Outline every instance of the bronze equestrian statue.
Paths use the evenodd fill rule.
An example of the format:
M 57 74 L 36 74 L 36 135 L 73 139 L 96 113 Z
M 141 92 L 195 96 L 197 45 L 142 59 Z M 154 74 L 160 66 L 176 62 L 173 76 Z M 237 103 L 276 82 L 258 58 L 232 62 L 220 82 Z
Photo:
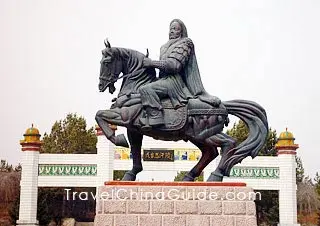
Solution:
M 133 160 L 133 168 L 125 174 L 122 180 L 134 181 L 138 173 L 142 171 L 141 150 L 143 134 L 154 138 L 169 141 L 176 141 L 180 140 L 189 141 L 196 145 L 202 152 L 202 156 L 194 168 L 184 177 L 183 181 L 194 181 L 208 164 L 219 155 L 217 148 L 221 148 L 221 159 L 217 168 L 209 177 L 207 181 L 222 181 L 223 176 L 229 176 L 231 168 L 249 155 L 254 158 L 265 144 L 268 132 L 268 124 L 265 110 L 255 102 L 244 100 L 235 100 L 222 102 L 218 97 L 212 96 L 206 92 L 202 84 L 192 41 L 188 36 L 186 27 L 181 20 L 175 19 L 170 23 L 169 36 L 169 41 L 161 47 L 159 61 L 153 61 L 146 55 L 134 50 L 122 48 L 112 47 L 109 42 L 105 41 L 106 48 L 102 51 L 99 90 L 103 93 L 108 87 L 111 94 L 115 91 L 114 83 L 123 77 L 122 85 L 117 98 L 113 100 L 110 110 L 99 110 L 96 115 L 96 120 L 106 137 L 117 146 L 129 147 L 127 140 L 123 134 L 116 135 L 109 125 L 111 124 L 126 127 Z M 245 122 L 250 131 L 247 139 L 238 145 L 234 139 L 226 134 L 222 133 L 223 128 L 229 124 L 228 114 L 235 115 Z M 155 68 L 159 68 L 159 76 L 157 79 Z

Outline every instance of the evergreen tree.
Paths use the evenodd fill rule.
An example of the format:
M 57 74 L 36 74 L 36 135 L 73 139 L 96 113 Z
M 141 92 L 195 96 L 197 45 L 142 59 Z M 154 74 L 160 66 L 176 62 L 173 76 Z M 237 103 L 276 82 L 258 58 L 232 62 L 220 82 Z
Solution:
M 256 203 L 257 215 L 258 225 L 276 225 L 279 221 L 279 200 L 278 202 L 279 197 L 279 193 L 278 191 L 266 190 L 255 190 L 255 192 L 260 192 L 261 194 L 261 200 L 256 200 L 255 203 Z
M 41 152 L 46 153 L 96 153 L 96 146 L 97 138 L 93 127 L 87 130 L 86 127 L 86 120 L 82 117 L 80 117 L 75 114 L 68 114 L 64 120 L 56 121 L 52 127 L 51 132 L 49 135 L 45 133 L 43 139 L 43 144 L 41 148 Z
M 304 173 L 304 169 L 302 161 L 300 157 L 296 156 L 296 161 L 297 165 L 296 172 L 296 181 L 297 185 L 298 183 L 302 183 L 305 177 Z
M 177 172 L 177 174 L 174 179 L 174 181 L 182 181 L 184 177 L 187 173 L 187 171 L 179 171 L 181 172 Z
M 121 180 L 126 172 L 125 170 L 114 170 L 113 173 L 113 180 Z
M 177 172 L 177 174 L 174 179 L 174 181 L 183 181 L 184 176 L 189 172 L 185 171 L 179 171 L 181 172 Z M 203 174 L 202 172 L 200 175 L 200 176 L 195 178 L 195 181 L 204 181 Z

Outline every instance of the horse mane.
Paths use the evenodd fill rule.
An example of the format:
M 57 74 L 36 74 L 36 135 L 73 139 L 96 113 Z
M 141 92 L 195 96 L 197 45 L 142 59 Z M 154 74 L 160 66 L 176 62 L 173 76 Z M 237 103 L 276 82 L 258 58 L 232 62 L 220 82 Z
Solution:
M 130 49 L 117 47 L 112 47 L 113 56 L 122 61 L 128 63 L 123 65 L 126 66 L 126 73 L 130 73 L 143 67 L 143 60 L 146 56 L 142 53 L 138 51 Z
M 143 61 L 146 56 L 142 53 L 138 51 L 126 48 L 112 47 L 112 56 L 116 58 L 118 60 L 122 60 L 123 70 L 122 72 L 125 74 L 130 74 L 129 77 L 123 79 L 123 81 L 119 95 L 120 95 L 121 91 L 126 89 L 126 87 L 132 87 L 130 88 L 133 93 L 137 93 L 139 88 L 143 85 L 152 82 L 156 80 L 156 73 L 154 68 L 144 68 L 143 65 Z M 137 75 L 133 72 L 138 72 L 136 71 L 140 71 Z M 128 85 L 131 84 L 133 85 Z

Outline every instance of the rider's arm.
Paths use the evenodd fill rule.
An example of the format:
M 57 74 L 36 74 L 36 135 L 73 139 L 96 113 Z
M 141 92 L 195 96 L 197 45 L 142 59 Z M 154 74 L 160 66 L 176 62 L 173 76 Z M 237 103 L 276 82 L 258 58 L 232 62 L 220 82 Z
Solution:
M 148 58 L 146 59 L 144 63 L 146 67 L 152 67 L 157 68 L 167 73 L 174 73 L 172 74 L 178 73 L 183 69 L 190 56 L 191 52 L 193 48 L 193 44 L 191 40 L 186 38 L 185 42 L 183 42 L 179 45 L 175 47 L 171 53 L 167 58 L 168 59 L 158 61 L 154 61 Z

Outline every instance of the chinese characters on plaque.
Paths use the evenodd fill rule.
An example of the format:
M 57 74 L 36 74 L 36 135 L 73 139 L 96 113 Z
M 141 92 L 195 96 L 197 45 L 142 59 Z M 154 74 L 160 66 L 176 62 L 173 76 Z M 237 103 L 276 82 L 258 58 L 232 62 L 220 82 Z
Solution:
M 149 150 L 145 149 L 143 151 L 143 160 L 146 161 L 168 161 L 173 162 L 174 160 L 174 150 L 161 150 L 153 149 Z

